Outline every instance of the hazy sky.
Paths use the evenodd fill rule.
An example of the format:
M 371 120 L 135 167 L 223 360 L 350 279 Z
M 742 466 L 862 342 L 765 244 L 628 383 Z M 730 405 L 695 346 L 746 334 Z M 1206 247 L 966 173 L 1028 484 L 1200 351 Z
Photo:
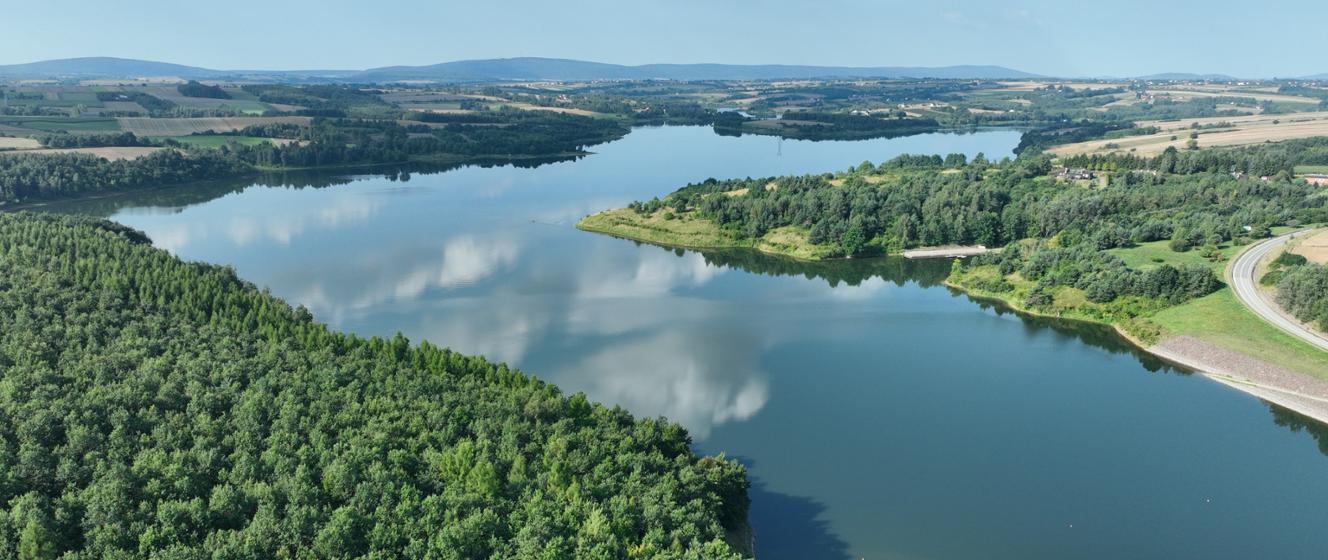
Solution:
M 358 69 L 397 64 L 420 65 L 460 59 L 529 56 L 570 58 L 628 64 L 659 62 L 775 63 L 871 66 L 934 66 L 960 64 L 995 64 L 1050 75 L 1137 75 L 1175 71 L 1231 74 L 1243 77 L 1295 76 L 1328 72 L 1328 3 L 1323 0 L 1268 0 L 1252 3 L 1186 0 L 1117 0 L 1091 3 L 1074 0 L 930 1 L 813 0 L 369 0 L 227 0 L 219 2 L 68 0 L 6 1 L 0 16 L 0 64 L 83 56 L 113 56 L 157 60 L 220 69 Z

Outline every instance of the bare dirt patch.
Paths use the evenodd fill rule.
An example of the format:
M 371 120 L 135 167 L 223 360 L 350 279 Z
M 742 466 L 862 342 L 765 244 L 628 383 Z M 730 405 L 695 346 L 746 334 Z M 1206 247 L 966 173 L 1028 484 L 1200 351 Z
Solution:
M 0 155 L 9 154 L 57 154 L 76 153 L 91 154 L 111 161 L 133 159 L 145 156 L 166 148 L 150 147 L 98 147 L 93 148 L 45 149 L 38 149 L 4 152 L 0 152 Z
M 26 150 L 40 148 L 42 143 L 34 139 L 19 137 L 0 137 L 0 149 Z
M 1328 264 L 1328 229 L 1325 229 L 1312 236 L 1302 239 L 1297 246 L 1289 251 L 1304 257 L 1311 262 L 1322 264 Z

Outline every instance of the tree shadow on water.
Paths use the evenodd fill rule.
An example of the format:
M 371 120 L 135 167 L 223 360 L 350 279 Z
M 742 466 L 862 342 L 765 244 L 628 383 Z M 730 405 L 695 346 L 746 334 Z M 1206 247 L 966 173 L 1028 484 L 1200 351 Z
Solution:
M 749 520 L 754 532 L 756 558 L 763 560 L 849 560 L 848 543 L 835 534 L 828 522 L 821 518 L 826 509 L 825 505 L 810 497 L 795 496 L 774 491 L 759 478 L 751 477 Z M 751 470 L 753 462 L 745 457 L 737 459 Z

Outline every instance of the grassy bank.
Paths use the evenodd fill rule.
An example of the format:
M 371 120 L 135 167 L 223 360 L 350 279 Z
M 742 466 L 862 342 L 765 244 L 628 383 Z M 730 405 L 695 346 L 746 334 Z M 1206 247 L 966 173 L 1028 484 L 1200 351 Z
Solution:
M 678 215 L 667 209 L 645 215 L 626 208 L 610 210 L 589 216 L 577 222 L 576 227 L 584 231 L 606 234 L 631 240 L 667 246 L 698 249 L 751 248 L 762 252 L 803 260 L 820 260 L 836 256 L 832 247 L 809 243 L 806 232 L 799 228 L 785 227 L 772 230 L 760 238 L 742 238 L 708 220 L 698 218 L 691 212 Z
M 977 297 L 1000 301 L 1012 309 L 1031 315 L 1058 317 L 1089 321 L 1112 326 L 1143 349 L 1172 336 L 1189 336 L 1289 370 L 1328 379 L 1328 354 L 1286 333 L 1262 320 L 1243 306 L 1228 286 L 1210 294 L 1173 306 L 1142 298 L 1123 298 L 1103 304 L 1088 301 L 1081 289 L 1059 286 L 1049 290 L 1051 302 L 1035 309 L 1025 304 L 1035 284 L 1022 278 L 1018 273 L 1002 276 L 995 266 L 981 266 L 955 271 L 946 284 Z M 1171 251 L 1163 240 L 1111 251 L 1133 268 L 1145 269 L 1166 264 L 1177 266 L 1185 264 L 1209 266 L 1220 275 L 1235 255 L 1244 251 L 1250 245 L 1228 244 L 1218 247 L 1221 258 L 1207 257 L 1197 250 L 1182 252 Z M 1276 228 L 1278 233 L 1287 228 Z
M 1025 304 L 1036 285 L 1016 273 L 1002 277 L 995 266 L 979 266 L 954 271 L 944 284 L 978 298 L 1000 302 L 1011 309 L 1027 315 L 1086 321 L 1110 326 L 1142 348 L 1152 345 L 1164 335 L 1160 329 L 1145 318 L 1163 308 L 1158 301 L 1135 297 L 1125 297 L 1103 304 L 1090 302 L 1082 290 L 1066 286 L 1059 286 L 1046 291 L 1051 298 L 1049 303 L 1035 308 Z
M 1292 336 L 1257 317 L 1239 302 L 1230 288 L 1225 288 L 1217 292 L 1162 311 L 1151 317 L 1151 321 L 1161 327 L 1164 332 L 1191 336 L 1284 368 L 1328 380 L 1328 354 Z

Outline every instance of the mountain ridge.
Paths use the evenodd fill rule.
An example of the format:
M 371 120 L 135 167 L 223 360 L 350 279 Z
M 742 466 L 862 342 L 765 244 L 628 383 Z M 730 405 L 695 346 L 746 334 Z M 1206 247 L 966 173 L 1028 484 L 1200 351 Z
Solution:
M 1041 77 L 1035 74 L 993 65 L 966 65 L 939 67 L 856 67 L 797 65 L 741 65 L 712 63 L 623 65 L 567 59 L 531 57 L 465 60 L 418 66 L 390 66 L 360 70 L 220 70 L 172 63 L 112 57 L 79 57 L 0 66 L 0 76 L 41 78 L 64 77 L 89 78 L 116 78 L 173 76 L 183 78 L 217 78 L 239 76 L 296 76 L 308 78 L 321 77 L 361 82 L 426 80 L 430 81 L 573 80 L 614 80 L 665 79 L 670 80 L 851 78 L 903 78 L 988 79 Z
M 908 66 L 837 66 L 770 64 L 666 63 L 625 65 L 560 58 L 524 57 L 458 60 L 426 65 L 396 65 L 365 69 L 223 70 L 148 60 L 112 57 L 76 57 L 0 66 L 0 77 L 19 78 L 121 78 L 169 76 L 190 79 L 252 77 L 357 82 L 433 81 L 437 82 L 638 80 L 653 79 L 684 81 L 709 80 L 755 80 L 837 78 L 1029 79 L 1052 77 L 996 65 Z M 1167 72 L 1119 79 L 1166 80 L 1206 80 L 1235 81 L 1242 78 L 1216 73 Z M 1291 79 L 1328 79 L 1328 73 L 1320 73 Z

